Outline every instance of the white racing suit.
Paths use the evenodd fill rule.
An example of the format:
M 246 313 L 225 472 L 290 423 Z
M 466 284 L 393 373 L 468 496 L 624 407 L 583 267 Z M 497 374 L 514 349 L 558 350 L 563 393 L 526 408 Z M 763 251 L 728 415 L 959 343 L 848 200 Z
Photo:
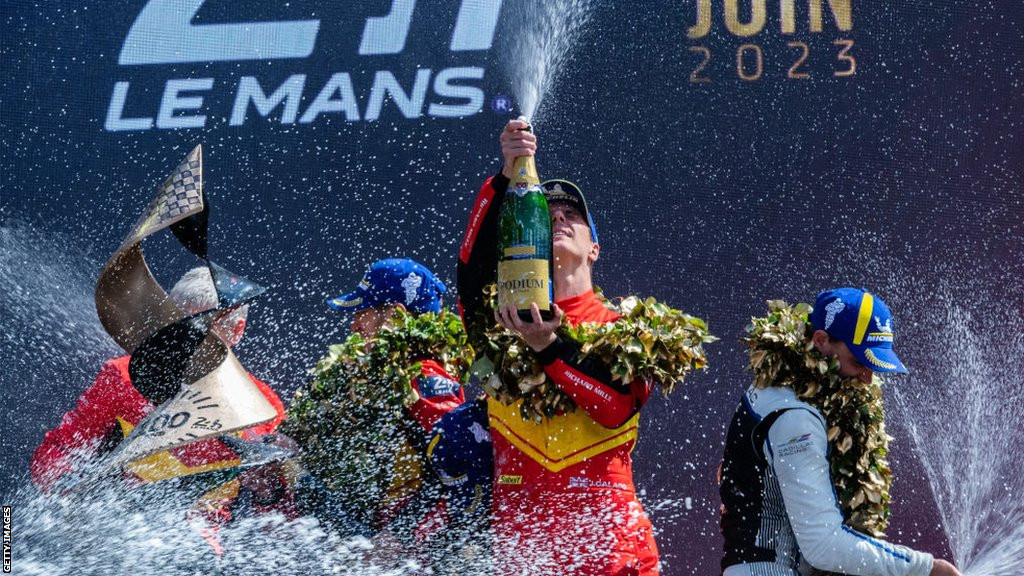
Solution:
M 820 570 L 860 576 L 928 576 L 933 564 L 933 556 L 866 536 L 844 525 L 830 475 L 826 426 L 820 413 L 812 406 L 798 399 L 792 389 L 775 387 L 760 389 L 751 387 L 744 395 L 730 426 L 721 470 L 722 526 L 725 548 L 722 566 L 724 576 L 796 576 Z

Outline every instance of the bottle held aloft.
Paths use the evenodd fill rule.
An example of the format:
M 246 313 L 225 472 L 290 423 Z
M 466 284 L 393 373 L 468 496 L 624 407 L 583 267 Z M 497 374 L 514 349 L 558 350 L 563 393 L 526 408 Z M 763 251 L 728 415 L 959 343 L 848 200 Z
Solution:
M 514 174 L 510 181 L 508 191 L 501 206 L 498 249 L 498 304 L 501 309 L 513 303 L 521 319 L 528 322 L 532 321 L 531 304 L 535 302 L 540 310 L 542 318 L 546 320 L 552 317 L 553 288 L 551 283 L 552 247 L 550 214 L 532 154 L 515 158 L 513 168 Z

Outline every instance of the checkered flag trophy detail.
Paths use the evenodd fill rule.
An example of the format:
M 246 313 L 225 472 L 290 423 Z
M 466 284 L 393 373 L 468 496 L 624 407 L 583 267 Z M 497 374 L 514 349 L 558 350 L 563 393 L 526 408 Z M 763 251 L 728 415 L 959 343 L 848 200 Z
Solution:
M 197 145 L 186 158 L 167 178 L 160 187 L 159 191 L 133 227 L 122 246 L 130 245 L 188 216 L 202 211 L 204 204 L 202 192 L 202 152 L 201 145 Z

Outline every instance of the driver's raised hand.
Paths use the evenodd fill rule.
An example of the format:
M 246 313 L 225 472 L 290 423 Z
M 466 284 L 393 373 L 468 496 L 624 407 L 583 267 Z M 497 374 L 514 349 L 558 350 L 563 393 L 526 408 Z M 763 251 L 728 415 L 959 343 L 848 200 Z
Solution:
M 502 172 L 509 180 L 514 176 L 513 165 L 516 158 L 520 156 L 531 156 L 535 154 L 537 147 L 536 134 L 525 130 L 530 124 L 521 120 L 515 119 L 509 121 L 505 126 L 499 138 L 504 162 Z

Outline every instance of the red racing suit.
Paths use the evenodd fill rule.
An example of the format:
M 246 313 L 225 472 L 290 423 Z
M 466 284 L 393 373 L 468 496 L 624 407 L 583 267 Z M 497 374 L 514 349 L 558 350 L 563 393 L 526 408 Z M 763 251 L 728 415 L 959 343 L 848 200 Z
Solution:
M 581 359 L 578 345 L 560 338 L 537 355 L 548 376 L 577 403 L 578 410 L 535 423 L 522 420 L 518 401 L 508 407 L 489 399 L 488 408 L 494 450 L 495 480 L 493 500 L 494 552 L 499 574 L 571 574 L 577 576 L 658 575 L 660 566 L 652 526 L 636 496 L 632 478 L 631 455 L 637 436 L 639 411 L 651 393 L 651 382 L 635 382 L 625 385 L 613 381 L 609 369 L 594 358 Z M 500 174 L 485 182 L 478 196 L 460 252 L 458 271 L 460 310 L 468 332 L 485 328 L 475 324 L 484 305 L 482 288 L 496 278 L 498 213 L 509 180 Z M 571 325 L 583 322 L 613 323 L 620 315 L 608 309 L 592 291 L 556 302 Z
M 409 407 L 409 414 L 419 425 L 427 439 L 432 434 L 433 426 L 447 413 L 463 403 L 465 399 L 463 391 L 457 380 L 447 373 L 441 364 L 432 359 L 420 359 L 421 374 L 410 383 L 417 396 L 417 400 Z
M 406 464 L 398 467 L 380 503 L 380 508 L 377 514 L 377 524 L 383 527 L 393 523 L 403 527 L 415 526 L 417 534 L 412 535 L 414 539 L 424 539 L 439 526 L 445 513 L 445 507 L 421 493 L 424 478 L 431 478 L 431 472 L 425 469 L 427 446 L 435 425 L 443 415 L 464 403 L 464 392 L 459 382 L 446 372 L 441 364 L 432 359 L 419 359 L 420 374 L 409 383 L 417 399 L 405 409 L 410 424 L 405 430 L 406 443 L 396 447 L 395 459 Z
M 66 413 L 57 427 L 47 432 L 42 442 L 34 452 L 30 466 L 33 481 L 41 490 L 50 491 L 57 480 L 74 469 L 75 459 L 100 455 L 112 449 L 125 438 L 144 417 L 154 410 L 155 406 L 134 388 L 131 382 L 128 369 L 130 356 L 122 356 L 108 361 L 104 364 L 93 385 L 82 394 L 76 407 Z M 139 481 L 149 481 L 230 467 L 238 463 L 237 455 L 222 443 L 212 438 L 156 454 L 150 457 L 159 460 L 160 466 L 146 468 L 149 472 Z M 244 430 L 241 437 L 251 440 L 272 432 L 285 417 L 284 407 L 279 397 L 269 386 L 250 375 L 251 379 L 276 410 L 277 415 L 272 421 Z

